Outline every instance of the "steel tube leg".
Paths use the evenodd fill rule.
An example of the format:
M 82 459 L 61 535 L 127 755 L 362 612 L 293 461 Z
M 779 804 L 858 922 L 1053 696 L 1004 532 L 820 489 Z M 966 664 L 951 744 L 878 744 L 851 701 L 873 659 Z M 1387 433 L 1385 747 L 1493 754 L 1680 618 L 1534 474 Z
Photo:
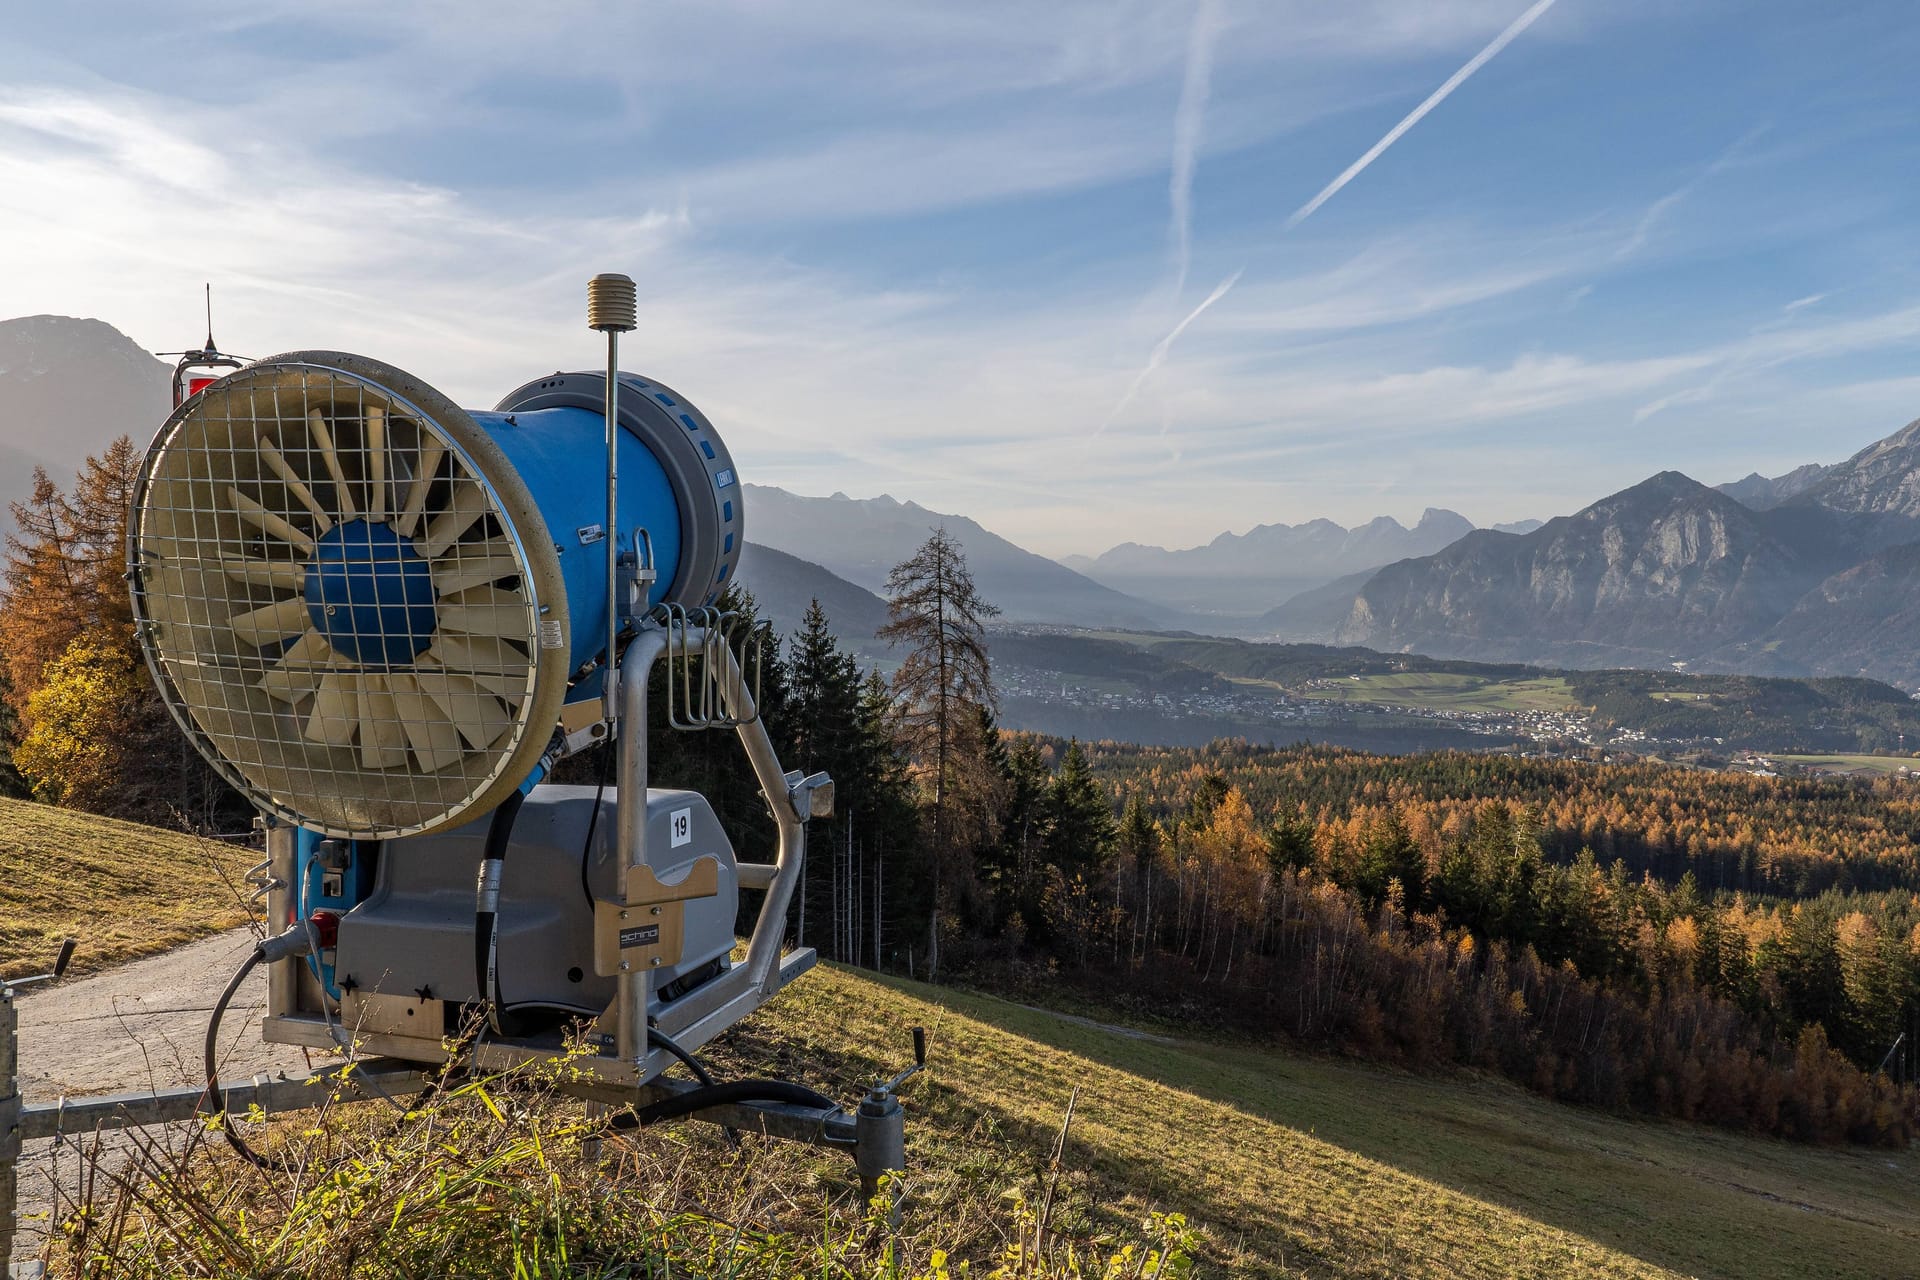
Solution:
M 881 1193 L 882 1181 L 888 1174 L 899 1175 L 905 1172 L 904 1110 L 891 1094 L 876 1092 L 868 1095 L 861 1103 L 855 1118 L 855 1163 L 861 1178 L 863 1199 L 869 1203 Z M 889 1187 L 888 1221 L 898 1227 L 904 1193 L 897 1182 Z
M 17 1078 L 17 1011 L 11 990 L 0 982 L 0 1279 L 11 1275 L 11 1257 L 15 1238 L 18 1196 L 18 1159 L 21 1147 L 19 1125 L 21 1106 Z
M 293 905 L 297 900 L 294 884 L 297 870 L 297 828 L 285 822 L 276 822 L 266 833 L 269 889 L 266 899 L 266 936 L 276 935 L 292 925 Z M 299 969 L 305 962 L 297 957 L 271 962 L 267 967 L 268 1011 L 269 1016 L 284 1016 L 297 1012 Z
M 651 668 L 668 644 L 664 632 L 644 629 L 627 647 L 619 663 L 621 678 L 617 749 L 617 891 L 624 903 L 627 868 L 645 864 L 649 777 L 647 730 L 647 693 Z M 646 1018 L 651 995 L 652 972 L 618 974 L 617 1053 L 624 1062 L 643 1064 L 649 1052 Z

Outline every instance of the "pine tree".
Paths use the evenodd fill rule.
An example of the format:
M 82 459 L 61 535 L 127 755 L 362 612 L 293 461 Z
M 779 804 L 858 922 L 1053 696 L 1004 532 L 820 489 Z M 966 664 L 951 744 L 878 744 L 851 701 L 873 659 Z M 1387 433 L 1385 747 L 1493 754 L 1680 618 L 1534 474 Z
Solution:
M 978 594 L 959 543 L 937 528 L 914 556 L 894 567 L 887 580 L 890 620 L 878 634 L 892 645 L 908 650 L 893 678 L 898 730 L 926 796 L 927 838 L 932 859 L 934 901 L 929 924 L 928 974 L 937 978 L 942 902 L 958 869 L 956 855 L 963 847 L 958 819 L 968 800 L 990 784 L 977 710 L 996 704 L 984 634 L 985 621 L 999 612 Z
M 1076 740 L 1070 742 L 1059 770 L 1048 789 L 1046 851 L 1047 861 L 1070 877 L 1078 875 L 1092 881 L 1104 875 L 1109 867 L 1116 836 L 1114 817 L 1106 794 L 1094 779 L 1083 749 Z
M 1002 815 L 1000 838 L 986 869 L 1003 924 L 1017 914 L 1024 925 L 1037 924 L 1045 885 L 1044 865 L 1051 777 L 1036 740 L 1029 736 L 1019 736 L 1010 747 L 1001 749 Z
M 799 633 L 790 639 L 791 723 L 785 762 L 805 772 L 826 771 L 836 782 L 836 810 L 833 818 L 810 822 L 809 854 L 798 903 L 797 942 L 805 946 L 809 933 L 809 906 L 824 899 L 824 912 L 816 908 L 812 921 L 812 937 L 830 939 L 829 954 L 843 961 L 854 957 L 865 939 L 854 934 L 852 926 L 861 900 L 861 877 L 854 876 L 853 823 L 865 797 L 860 742 L 860 686 L 857 666 L 839 648 L 818 598 L 811 601 Z

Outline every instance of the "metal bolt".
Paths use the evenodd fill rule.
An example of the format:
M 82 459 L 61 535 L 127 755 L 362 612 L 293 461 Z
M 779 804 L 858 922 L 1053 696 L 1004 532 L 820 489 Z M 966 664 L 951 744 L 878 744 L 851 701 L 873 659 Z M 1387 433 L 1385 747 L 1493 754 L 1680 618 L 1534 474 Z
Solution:
M 630 962 L 622 960 L 620 964 L 621 972 L 630 971 L 631 967 Z
M 661 963 L 661 959 L 659 956 L 655 956 L 650 959 L 650 965 L 657 968 Z
M 650 911 L 653 916 L 659 916 L 661 913 L 661 907 L 656 905 L 651 908 Z
M 628 911 L 623 909 L 619 913 L 619 919 L 622 921 L 627 921 L 630 917 Z

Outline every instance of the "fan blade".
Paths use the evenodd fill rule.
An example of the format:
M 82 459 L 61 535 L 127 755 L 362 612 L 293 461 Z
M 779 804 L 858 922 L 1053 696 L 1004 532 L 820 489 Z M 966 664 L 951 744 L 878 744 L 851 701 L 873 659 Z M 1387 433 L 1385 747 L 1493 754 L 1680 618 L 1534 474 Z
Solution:
M 398 768 L 407 764 L 408 750 L 406 734 L 395 699 L 388 687 L 387 679 L 376 674 L 361 677 L 358 698 L 358 708 L 361 766 L 370 769 Z
M 442 594 L 437 609 L 438 626 L 441 630 L 527 642 L 531 636 L 530 611 L 524 595 L 483 586 L 464 590 L 453 596 Z
M 526 657 L 497 638 L 453 635 L 442 632 L 428 653 L 449 670 L 466 676 L 482 687 L 515 707 L 526 701 L 528 673 L 531 665 Z
M 292 544 L 311 556 L 315 548 L 314 540 L 282 517 L 271 512 L 230 485 L 227 491 L 235 510 L 241 518 L 270 535 Z
M 246 583 L 298 591 L 304 590 L 306 565 L 294 562 L 239 558 L 221 561 L 221 568 L 228 577 Z
M 261 435 L 258 439 L 258 448 L 262 458 L 295 497 L 314 517 L 320 533 L 324 534 L 332 528 L 332 520 L 305 482 L 291 466 L 276 446 Z
M 229 626 L 240 639 L 259 648 L 302 634 L 311 626 L 307 604 L 303 597 L 295 596 L 269 605 L 233 615 L 229 620 Z
M 520 565 L 510 543 L 501 538 L 484 542 L 461 545 L 455 554 L 444 557 L 432 566 L 435 589 L 440 596 L 448 596 L 521 574 Z
M 387 677 L 388 689 L 408 743 L 420 768 L 429 774 L 459 761 L 464 754 L 458 731 L 444 719 L 440 711 L 421 690 L 417 679 L 411 674 L 400 673 Z
M 475 523 L 488 513 L 489 505 L 485 490 L 476 481 L 456 482 L 450 505 L 430 521 L 420 551 L 425 558 L 432 559 L 440 557 Z
M 358 688 L 361 677 L 351 672 L 332 670 L 322 677 L 316 693 L 312 712 L 305 730 L 305 737 L 310 741 L 336 747 L 349 747 L 359 726 Z
M 308 415 L 310 435 L 321 451 L 323 459 L 333 483 L 340 517 L 347 522 L 359 517 L 356 504 L 343 472 L 333 438 L 321 409 L 313 408 Z
M 364 412 L 364 438 L 367 464 L 369 499 L 368 519 L 374 523 L 384 523 L 386 518 L 387 462 L 386 425 L 385 410 L 378 406 L 367 406 Z
M 335 665 L 335 657 L 330 645 L 317 630 L 309 630 L 285 651 L 276 665 L 258 682 L 258 686 L 272 698 L 294 705 L 318 691 L 325 673 Z
M 459 673 L 423 666 L 416 669 L 415 678 L 420 688 L 473 749 L 484 749 L 512 726 L 513 719 L 502 707 L 498 699 L 477 684 L 473 678 Z
M 412 482 L 405 506 L 397 523 L 398 531 L 404 536 L 413 536 L 421 516 L 430 489 L 447 451 L 445 443 L 435 435 L 428 434 L 423 427 L 422 432 L 428 436 L 422 445 L 419 460 L 419 469 Z

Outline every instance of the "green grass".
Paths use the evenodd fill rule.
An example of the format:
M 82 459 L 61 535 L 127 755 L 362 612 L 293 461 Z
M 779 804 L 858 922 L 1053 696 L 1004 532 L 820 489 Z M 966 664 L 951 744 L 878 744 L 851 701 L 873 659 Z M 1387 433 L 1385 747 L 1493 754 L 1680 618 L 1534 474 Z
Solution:
M 1206 1233 L 1215 1274 L 1271 1276 L 1543 1276 L 1910 1277 L 1920 1271 L 1920 1164 L 1911 1153 L 1815 1149 L 1686 1126 L 1636 1122 L 1546 1102 L 1505 1084 L 1475 1077 L 1437 1078 L 1245 1045 L 1143 1040 L 980 995 L 827 969 L 801 981 L 763 1014 L 750 1038 L 787 1061 L 893 1063 L 903 1055 L 907 1025 L 933 1028 L 935 1073 L 916 1095 L 912 1145 L 920 1162 L 974 1161 L 976 1134 L 1012 1135 L 1023 1149 L 1042 1152 L 1075 1085 L 1082 1089 L 1070 1151 L 1076 1200 L 1092 1228 L 1122 1226 L 1150 1207 L 1186 1212 Z
M 246 921 L 235 889 L 259 854 L 214 841 L 25 801 L 0 799 L 0 974 L 12 977 L 45 970 L 65 936 L 81 939 L 73 966 L 82 972 L 161 951 Z
M 1250 1044 L 1139 1037 L 977 994 L 822 965 L 724 1038 L 713 1056 L 723 1074 L 787 1074 L 846 1098 L 907 1060 L 911 1025 L 930 1028 L 932 1070 L 907 1090 L 914 1233 L 989 1260 L 1003 1245 L 1005 1190 L 1038 1193 L 1070 1093 L 1080 1090 L 1055 1222 L 1080 1239 L 1116 1232 L 1134 1239 L 1150 1211 L 1184 1212 L 1202 1233 L 1203 1274 L 1264 1277 L 1825 1277 L 1859 1280 L 1920 1275 L 1920 1160 L 1911 1152 L 1811 1148 L 1684 1125 L 1634 1121 L 1546 1102 L 1502 1082 L 1472 1075 L 1430 1076 Z M 24 919 L 46 939 L 61 931 L 23 913 L 50 909 L 131 955 L 212 927 L 230 900 L 199 841 L 30 805 L 0 807 L 6 875 L 0 879 L 0 936 L 13 949 Z M 857 1215 L 850 1164 L 840 1155 L 782 1146 L 725 1176 L 760 1197 L 736 1211 L 780 1230 L 819 1233 L 823 1203 Z M 649 1130 L 627 1173 L 637 1194 L 654 1195 L 661 1168 L 707 1169 L 718 1179 L 732 1160 L 711 1129 Z M 254 1175 L 223 1156 L 216 1185 Z M 280 1193 L 264 1182 L 255 1207 L 271 1215 Z M 89 887 L 83 907 L 61 885 L 63 880 Z M 223 866 L 238 867 L 247 857 L 222 849 Z
M 1566 711 L 1574 705 L 1570 687 L 1564 678 L 1547 676 L 1523 679 L 1497 679 L 1447 672 L 1421 672 L 1365 675 L 1297 690 L 1304 697 L 1337 702 L 1384 703 L 1453 711 Z
M 1908 756 L 1842 754 L 1797 755 L 1793 754 L 1775 755 L 1769 757 L 1780 763 L 1829 772 L 1842 772 L 1878 776 L 1891 776 L 1901 768 L 1920 769 L 1920 761 Z

